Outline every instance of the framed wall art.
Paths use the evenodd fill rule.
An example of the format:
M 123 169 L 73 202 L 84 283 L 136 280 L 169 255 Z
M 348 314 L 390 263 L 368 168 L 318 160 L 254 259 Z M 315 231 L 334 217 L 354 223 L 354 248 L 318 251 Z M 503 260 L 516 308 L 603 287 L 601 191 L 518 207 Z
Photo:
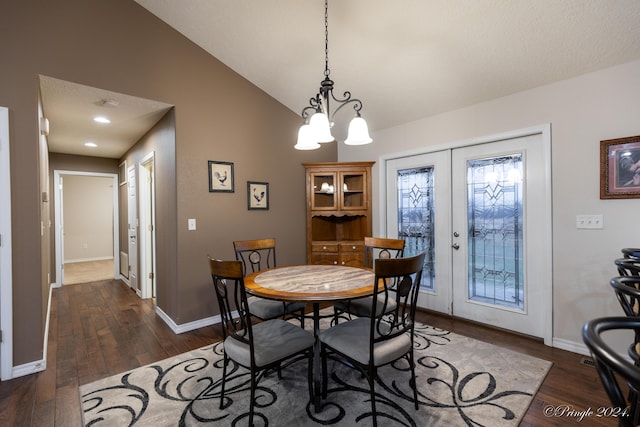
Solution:
M 601 163 L 600 178 L 600 199 L 640 198 L 640 136 L 635 136 L 616 139 L 605 140 L 601 141 L 600 150 L 600 159 Z
M 234 192 L 234 164 L 229 162 L 208 161 L 209 191 L 210 192 Z
M 269 184 L 265 182 L 255 182 L 247 181 L 247 187 L 248 209 L 251 210 L 269 210 Z

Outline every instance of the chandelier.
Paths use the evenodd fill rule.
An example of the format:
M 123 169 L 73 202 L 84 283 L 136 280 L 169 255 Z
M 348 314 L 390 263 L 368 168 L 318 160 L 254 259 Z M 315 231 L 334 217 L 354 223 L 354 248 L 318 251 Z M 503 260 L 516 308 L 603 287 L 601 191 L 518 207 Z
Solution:
M 324 79 L 321 83 L 319 92 L 309 100 L 309 105 L 303 109 L 301 115 L 305 122 L 299 129 L 297 143 L 294 148 L 301 150 L 310 150 L 319 148 L 321 143 L 327 143 L 335 140 L 331 132 L 334 122 L 334 118 L 337 112 L 347 105 L 352 105 L 355 115 L 349 125 L 347 137 L 344 143 L 348 145 L 363 145 L 373 142 L 370 138 L 366 121 L 359 115 L 362 108 L 362 102 L 358 99 L 351 97 L 350 91 L 345 91 L 341 99 L 336 97 L 333 92 L 334 83 L 330 78 L 330 72 L 328 64 L 328 0 L 325 0 L 325 64 Z M 336 103 L 336 108 L 332 111 L 332 103 Z

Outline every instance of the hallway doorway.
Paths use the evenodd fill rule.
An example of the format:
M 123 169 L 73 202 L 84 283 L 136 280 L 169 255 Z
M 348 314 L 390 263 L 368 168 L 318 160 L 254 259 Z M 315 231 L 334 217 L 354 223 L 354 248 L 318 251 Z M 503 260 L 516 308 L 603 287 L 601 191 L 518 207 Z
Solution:
M 54 170 L 55 208 L 55 232 L 56 288 L 68 283 L 65 277 L 65 264 L 77 264 L 75 271 L 86 269 L 87 262 L 109 261 L 110 271 L 109 278 L 119 277 L 118 200 L 118 174 Z M 90 277 L 91 272 L 85 272 L 83 281 L 94 281 L 85 279 Z M 77 276 L 71 280 L 75 283 L 80 283 Z M 75 192 L 71 195 L 65 194 L 66 190 Z

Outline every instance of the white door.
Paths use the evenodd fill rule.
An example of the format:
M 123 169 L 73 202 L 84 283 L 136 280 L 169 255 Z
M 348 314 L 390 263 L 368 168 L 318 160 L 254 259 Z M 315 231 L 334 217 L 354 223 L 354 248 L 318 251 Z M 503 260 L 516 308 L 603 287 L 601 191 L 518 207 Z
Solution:
M 129 277 L 129 286 L 137 291 L 139 289 L 138 284 L 138 227 L 137 206 L 136 175 L 135 166 L 130 166 L 127 173 L 128 177 L 127 183 L 128 187 L 128 243 Z
M 449 239 L 451 195 L 450 188 L 450 149 L 436 152 L 389 160 L 386 164 L 388 201 L 387 206 L 387 236 L 393 238 L 405 239 L 405 256 L 410 256 L 425 251 L 426 257 L 418 300 L 418 305 L 435 311 L 451 314 L 451 255 Z
M 141 296 L 143 299 L 155 297 L 155 214 L 154 170 L 154 155 L 151 153 L 143 159 L 139 166 L 139 177 L 140 185 L 139 189 L 140 211 L 140 233 L 139 237 L 140 255 L 140 282 Z
M 479 322 L 543 338 L 548 345 L 551 341 L 551 213 L 548 127 L 546 132 L 523 132 L 477 144 L 425 155 L 388 160 L 386 170 L 388 203 L 387 232 L 390 237 L 400 236 L 407 241 L 407 255 L 424 250 L 427 254 L 423 279 L 423 294 L 420 304 L 424 307 Z M 449 165 L 443 152 L 451 152 Z M 431 180 L 431 188 L 419 184 Z

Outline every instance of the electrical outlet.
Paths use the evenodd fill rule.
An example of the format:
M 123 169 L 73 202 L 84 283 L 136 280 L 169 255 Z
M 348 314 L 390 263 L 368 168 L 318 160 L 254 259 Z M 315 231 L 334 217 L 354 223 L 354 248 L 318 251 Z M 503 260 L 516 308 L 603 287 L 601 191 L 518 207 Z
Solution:
M 595 215 L 576 215 L 576 227 L 579 229 L 603 229 L 603 214 L 599 214 Z

